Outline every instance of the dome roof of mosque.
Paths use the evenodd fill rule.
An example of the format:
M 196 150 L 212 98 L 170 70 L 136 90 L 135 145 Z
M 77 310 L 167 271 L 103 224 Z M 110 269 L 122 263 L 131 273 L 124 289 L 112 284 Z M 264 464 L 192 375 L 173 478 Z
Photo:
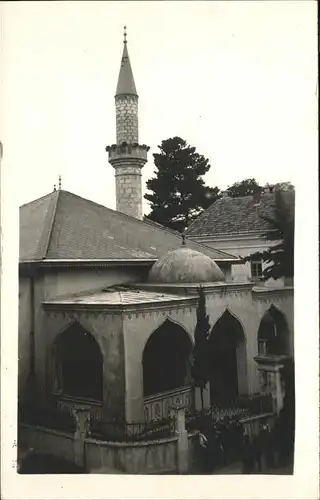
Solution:
M 149 273 L 149 282 L 156 283 L 193 283 L 216 282 L 226 281 L 224 275 L 218 265 L 209 257 L 198 251 L 183 246 L 180 248 L 169 252 L 159 259 L 152 267 Z

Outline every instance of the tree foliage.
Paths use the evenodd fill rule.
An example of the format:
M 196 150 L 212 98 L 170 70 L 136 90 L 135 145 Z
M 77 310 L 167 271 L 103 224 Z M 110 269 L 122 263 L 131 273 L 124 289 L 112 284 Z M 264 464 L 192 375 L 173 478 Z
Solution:
M 249 178 L 239 182 L 237 182 L 227 188 L 227 192 L 230 197 L 240 197 L 252 195 L 256 194 L 261 192 L 263 188 L 257 182 L 254 178 Z
M 174 137 L 163 141 L 159 147 L 160 153 L 153 154 L 156 168 L 155 176 L 147 181 L 147 189 L 152 192 L 144 195 L 151 205 L 151 213 L 147 216 L 152 220 L 170 228 L 183 232 L 190 222 L 200 214 L 203 210 L 207 208 L 220 196 L 219 189 L 206 186 L 202 177 L 210 170 L 209 160 L 197 153 L 195 148 L 190 146 L 181 137 Z
M 192 376 L 194 381 L 194 385 L 200 389 L 202 408 L 204 407 L 203 396 L 203 391 L 209 379 L 209 369 L 208 346 L 208 340 L 210 333 L 210 328 L 209 317 L 206 313 L 205 295 L 202 286 L 198 290 L 199 297 L 197 309 L 197 321 L 195 329 L 195 341 L 193 355 Z
M 252 254 L 247 257 L 245 261 L 251 261 L 260 259 L 268 264 L 263 271 L 263 281 L 270 278 L 277 279 L 283 277 L 293 277 L 294 273 L 294 206 L 295 194 L 293 188 L 286 191 L 276 191 L 274 211 L 274 217 L 259 216 L 270 224 L 270 230 L 263 235 L 266 240 L 271 241 L 278 242 L 270 246 L 268 250 Z

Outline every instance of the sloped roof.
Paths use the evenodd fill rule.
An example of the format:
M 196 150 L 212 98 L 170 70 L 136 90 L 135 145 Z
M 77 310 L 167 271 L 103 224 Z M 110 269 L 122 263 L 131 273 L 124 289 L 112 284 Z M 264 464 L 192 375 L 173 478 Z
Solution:
M 243 233 L 265 232 L 271 228 L 270 224 L 259 216 L 273 217 L 276 193 L 263 193 L 260 201 L 258 205 L 253 196 L 238 197 L 234 198 L 230 197 L 224 197 L 216 201 L 195 220 L 189 227 L 185 233 L 190 237 L 218 236 Z
M 181 235 L 164 227 L 140 220 L 110 209 L 69 192 L 62 190 L 58 190 L 20 207 L 20 261 L 51 259 L 112 259 L 116 260 L 123 259 L 131 260 L 148 259 L 157 259 L 169 251 L 177 249 L 181 246 Z M 230 254 L 187 240 L 188 247 L 201 252 L 215 260 L 229 260 L 237 258 Z
M 64 298 L 57 298 L 44 302 L 45 305 L 53 305 L 57 304 L 62 305 L 110 305 L 115 305 L 124 306 L 134 304 L 161 303 L 172 302 L 178 302 L 182 300 L 189 299 L 190 301 L 190 296 L 173 294 L 156 291 L 145 290 L 136 288 L 132 289 L 128 287 L 122 289 L 119 287 L 111 287 L 102 291 L 84 295 L 72 296 Z

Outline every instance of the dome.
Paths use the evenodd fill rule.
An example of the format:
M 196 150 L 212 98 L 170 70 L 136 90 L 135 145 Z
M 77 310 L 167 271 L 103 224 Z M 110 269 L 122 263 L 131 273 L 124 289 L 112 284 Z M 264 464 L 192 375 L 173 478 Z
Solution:
M 152 267 L 149 273 L 149 282 L 158 283 L 197 283 L 210 282 L 225 281 L 224 275 L 218 265 L 209 257 L 199 252 L 183 246 L 180 248 L 168 253 L 159 259 Z

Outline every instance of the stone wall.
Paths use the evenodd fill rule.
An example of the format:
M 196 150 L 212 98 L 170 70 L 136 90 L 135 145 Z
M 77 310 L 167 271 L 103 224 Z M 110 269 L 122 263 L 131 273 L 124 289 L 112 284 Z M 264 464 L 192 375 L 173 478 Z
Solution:
M 22 394 L 25 392 L 25 384 L 29 374 L 30 366 L 30 350 L 31 318 L 31 279 L 26 277 L 20 277 L 19 282 L 19 309 L 18 342 L 19 375 L 19 393 Z
M 19 430 L 19 448 L 24 449 L 28 449 L 33 448 L 37 454 L 48 454 L 73 463 L 74 461 L 74 435 L 70 433 L 48 429 L 41 427 L 33 426 L 25 424 L 22 424 Z
M 177 451 L 178 437 L 172 437 L 154 441 L 130 443 L 119 443 L 100 441 L 89 438 L 84 438 L 84 463 L 87 472 L 101 470 L 119 471 L 129 474 L 172 474 L 178 472 L 178 455 Z M 74 464 L 76 458 L 75 435 L 67 433 L 24 424 L 22 424 L 19 431 L 19 446 L 23 449 L 33 448 L 36 454 L 49 454 L 68 461 Z M 188 468 L 192 470 L 197 459 L 197 433 L 188 435 Z
M 121 95 L 121 96 L 116 97 L 115 103 L 116 107 L 116 134 L 117 144 L 120 144 L 124 142 L 131 143 L 139 143 L 138 122 L 138 96 Z

